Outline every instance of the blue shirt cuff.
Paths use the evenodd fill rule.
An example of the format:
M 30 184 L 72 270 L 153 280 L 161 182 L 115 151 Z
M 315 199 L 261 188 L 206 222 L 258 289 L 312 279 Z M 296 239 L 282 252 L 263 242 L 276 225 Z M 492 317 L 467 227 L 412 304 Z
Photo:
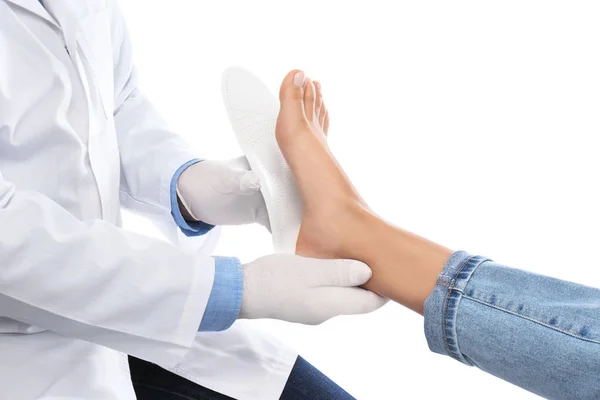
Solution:
M 180 176 L 186 168 L 203 160 L 195 159 L 183 164 L 175 173 L 171 181 L 170 191 L 171 203 L 171 213 L 177 225 L 184 234 L 189 237 L 200 236 L 209 232 L 214 226 L 201 221 L 196 222 L 186 221 L 183 216 L 179 207 L 177 193 L 177 183 Z
M 243 273 L 241 264 L 237 258 L 227 257 L 213 257 L 215 261 L 215 275 L 212 290 L 199 328 L 199 332 L 215 331 L 222 331 L 228 329 L 235 321 L 238 318 L 241 307 L 243 294 Z

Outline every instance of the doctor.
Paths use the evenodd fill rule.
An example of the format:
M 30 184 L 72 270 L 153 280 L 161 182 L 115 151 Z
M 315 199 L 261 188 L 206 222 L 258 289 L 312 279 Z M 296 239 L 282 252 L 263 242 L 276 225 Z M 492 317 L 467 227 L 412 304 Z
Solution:
M 137 89 L 129 39 L 121 16 L 112 0 L 35 0 L 0 0 L 0 399 L 135 399 L 126 354 L 160 365 L 196 383 L 237 399 L 278 399 L 298 356 L 277 342 L 234 321 L 239 318 L 273 318 L 316 325 L 336 315 L 368 312 L 382 305 L 380 297 L 356 287 L 370 279 L 370 270 L 363 263 L 340 260 L 317 260 L 288 255 L 271 255 L 242 266 L 236 258 L 205 256 L 119 228 L 121 206 L 150 217 L 172 237 L 176 226 L 189 237 L 205 234 L 216 224 L 269 223 L 257 182 L 242 159 L 225 162 L 200 162 L 179 137 L 169 130 L 149 102 Z

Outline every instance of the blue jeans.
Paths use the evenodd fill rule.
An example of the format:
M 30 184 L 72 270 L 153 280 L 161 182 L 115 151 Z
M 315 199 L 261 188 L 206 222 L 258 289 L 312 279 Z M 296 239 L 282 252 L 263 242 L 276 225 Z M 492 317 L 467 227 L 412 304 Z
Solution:
M 457 252 L 450 258 L 438 279 L 436 287 L 425 303 L 425 332 L 429 346 L 432 351 L 452 357 L 466 365 L 475 366 L 502 379 L 549 399 L 587 400 L 600 399 L 600 290 L 499 265 L 483 257 L 472 256 L 464 252 Z
M 130 356 L 129 361 L 132 379 L 138 400 L 233 400 L 231 398 L 196 384 L 150 363 Z M 326 376 L 301 357 L 298 357 L 282 394 L 279 400 L 353 400 L 355 399 L 342 389 Z

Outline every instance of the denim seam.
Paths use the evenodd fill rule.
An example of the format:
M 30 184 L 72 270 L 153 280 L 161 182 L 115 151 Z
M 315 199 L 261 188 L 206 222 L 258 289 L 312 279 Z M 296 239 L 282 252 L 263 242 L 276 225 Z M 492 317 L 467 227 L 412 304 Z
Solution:
M 500 307 L 491 304 L 476 298 L 463 294 L 463 297 L 467 299 L 500 311 L 522 318 L 531 322 L 536 323 L 550 329 L 564 334 L 580 340 L 597 344 L 600 344 L 600 340 L 591 339 L 579 336 L 570 332 L 561 329 L 550 325 L 546 323 L 525 315 L 520 314 L 510 310 Z
M 479 256 L 471 256 L 463 262 L 459 269 L 453 274 L 450 285 L 438 282 L 448 288 L 445 300 L 443 317 L 442 321 L 444 338 L 448 355 L 465 364 L 473 365 L 463 357 L 458 346 L 458 339 L 455 331 L 456 327 L 457 309 L 461 299 L 464 294 L 462 289 L 456 287 L 457 283 L 464 279 L 469 280 L 475 271 L 480 265 L 489 260 Z M 450 303 L 453 299 L 456 302 L 451 322 L 448 317 Z M 449 330 L 453 329 L 453 339 L 455 343 L 452 347 L 449 340 Z M 460 276 L 466 270 L 469 274 L 468 278 L 460 278 Z
M 449 299 L 453 292 L 455 278 L 452 278 L 452 283 L 447 285 L 446 286 L 446 282 L 437 280 L 441 284 L 448 288 L 446 297 L 444 303 L 444 310 L 442 319 L 443 327 L 444 341 L 446 345 L 446 349 L 449 355 L 453 355 L 453 353 L 451 352 L 448 340 L 447 327 L 447 321 L 448 307 Z M 463 262 L 458 272 L 454 276 L 458 275 L 464 268 L 473 257 L 473 255 Z
M 449 275 L 445 273 L 447 271 L 442 271 L 442 272 L 438 277 L 438 283 L 453 287 L 457 277 L 471 260 L 477 256 L 469 256 L 469 258 L 465 259 L 458 270 L 453 272 L 451 275 Z

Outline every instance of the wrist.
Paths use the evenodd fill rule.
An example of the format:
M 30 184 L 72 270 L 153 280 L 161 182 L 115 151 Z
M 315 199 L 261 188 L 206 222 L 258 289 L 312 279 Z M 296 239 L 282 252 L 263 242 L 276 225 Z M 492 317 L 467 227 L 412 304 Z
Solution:
M 185 221 L 190 222 L 199 222 L 198 220 L 193 217 L 188 209 L 183 202 L 178 192 L 177 194 L 177 204 L 180 212 Z

